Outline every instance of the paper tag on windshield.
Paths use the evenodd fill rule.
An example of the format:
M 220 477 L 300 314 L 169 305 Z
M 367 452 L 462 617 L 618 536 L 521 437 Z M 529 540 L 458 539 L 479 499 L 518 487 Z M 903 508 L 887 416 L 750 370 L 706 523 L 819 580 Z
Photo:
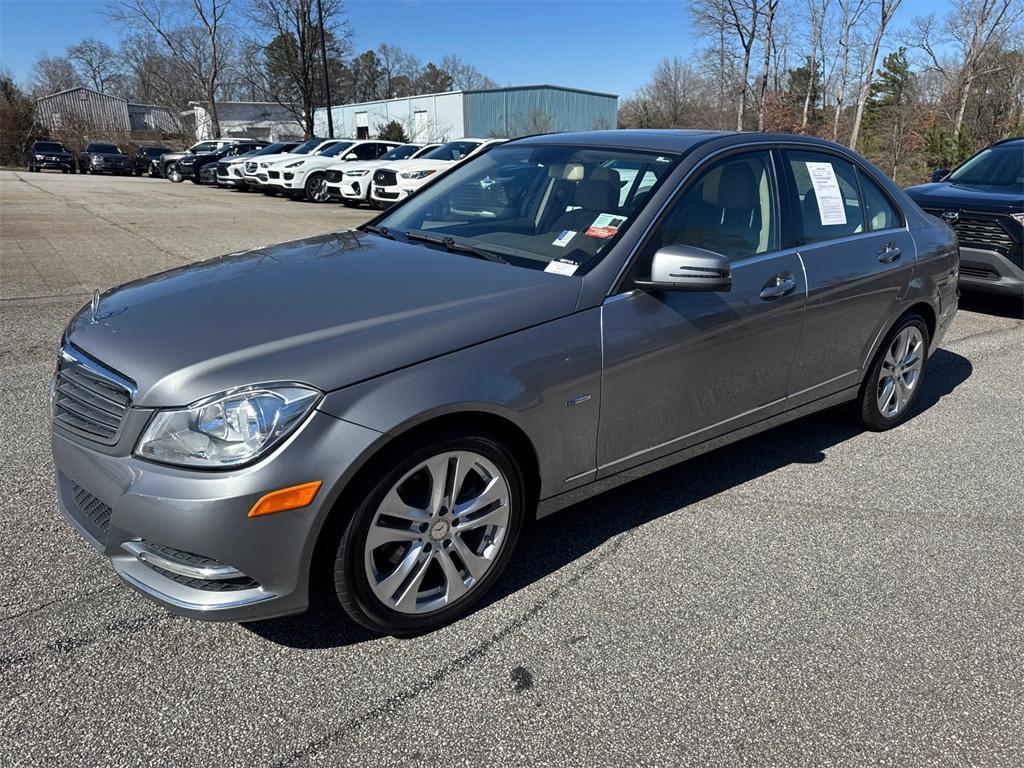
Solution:
M 553 246 L 565 248 L 577 233 L 576 231 L 570 230 L 562 230 L 552 243 Z
M 619 227 L 626 221 L 626 217 L 607 213 L 601 213 L 584 233 L 587 236 L 598 238 L 610 238 L 615 236 Z
M 845 225 L 847 221 L 844 204 L 836 175 L 832 164 L 827 162 L 805 162 L 806 167 L 815 192 L 821 225 Z
M 550 273 L 571 276 L 577 271 L 579 264 L 568 259 L 559 259 L 550 262 L 546 267 L 544 271 Z

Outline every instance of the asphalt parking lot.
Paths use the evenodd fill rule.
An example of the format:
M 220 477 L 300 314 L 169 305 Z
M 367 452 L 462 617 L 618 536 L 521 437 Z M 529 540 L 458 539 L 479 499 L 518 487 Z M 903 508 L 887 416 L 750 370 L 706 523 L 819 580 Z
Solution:
M 1024 328 L 1012 305 L 967 297 L 942 350 L 933 357 L 914 419 L 888 434 L 861 433 L 841 411 L 819 414 L 628 485 L 543 521 L 529 532 L 497 595 L 457 625 L 414 639 L 379 638 L 315 614 L 246 625 L 201 623 L 174 617 L 120 584 L 109 566 L 62 519 L 56 505 L 47 435 L 46 394 L 61 329 L 94 290 L 209 256 L 353 226 L 371 213 L 154 180 L 0 172 L 0 410 L 3 426 L 0 529 L 0 765 L 378 765 L 1021 766 L 1024 762 Z

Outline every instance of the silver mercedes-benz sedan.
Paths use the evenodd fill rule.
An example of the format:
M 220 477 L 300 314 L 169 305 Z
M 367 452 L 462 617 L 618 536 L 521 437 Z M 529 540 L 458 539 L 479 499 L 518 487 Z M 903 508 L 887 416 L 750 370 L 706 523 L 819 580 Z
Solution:
M 325 587 L 352 619 L 377 631 L 400 634 L 429 630 L 465 614 L 495 585 L 529 522 L 622 483 L 805 414 L 846 403 L 869 430 L 891 429 L 912 415 L 929 359 L 957 310 L 958 261 L 956 237 L 862 157 L 829 142 L 801 136 L 671 131 L 613 131 L 529 137 L 502 144 L 457 167 L 360 229 L 234 254 L 125 285 L 96 296 L 66 328 L 52 391 L 52 442 L 60 503 L 68 519 L 134 589 L 184 615 L 206 619 L 250 620 L 304 611 L 314 587 Z

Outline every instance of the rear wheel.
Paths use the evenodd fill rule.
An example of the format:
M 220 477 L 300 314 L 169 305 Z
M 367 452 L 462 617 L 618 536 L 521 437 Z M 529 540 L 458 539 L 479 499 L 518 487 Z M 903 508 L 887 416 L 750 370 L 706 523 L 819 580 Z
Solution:
M 511 558 L 525 518 L 525 494 L 521 471 L 513 455 L 499 442 L 487 436 L 449 434 L 421 439 L 396 455 L 403 458 L 378 474 L 341 535 L 334 560 L 334 582 L 338 600 L 351 618 L 369 628 L 383 633 L 408 634 L 434 629 L 465 615 L 488 593 Z
M 857 411 L 859 420 L 865 428 L 875 431 L 882 431 L 893 428 L 906 421 L 922 387 L 929 348 L 929 333 L 927 324 L 918 314 L 910 314 L 905 317 L 889 332 L 879 350 L 862 386 Z

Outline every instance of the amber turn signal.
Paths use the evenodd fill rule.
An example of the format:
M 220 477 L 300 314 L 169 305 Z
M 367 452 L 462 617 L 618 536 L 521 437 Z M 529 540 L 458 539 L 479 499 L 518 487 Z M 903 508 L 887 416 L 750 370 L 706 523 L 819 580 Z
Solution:
M 302 508 L 311 503 L 322 485 L 322 481 L 317 481 L 273 491 L 260 498 L 248 513 L 248 517 L 253 517 Z

